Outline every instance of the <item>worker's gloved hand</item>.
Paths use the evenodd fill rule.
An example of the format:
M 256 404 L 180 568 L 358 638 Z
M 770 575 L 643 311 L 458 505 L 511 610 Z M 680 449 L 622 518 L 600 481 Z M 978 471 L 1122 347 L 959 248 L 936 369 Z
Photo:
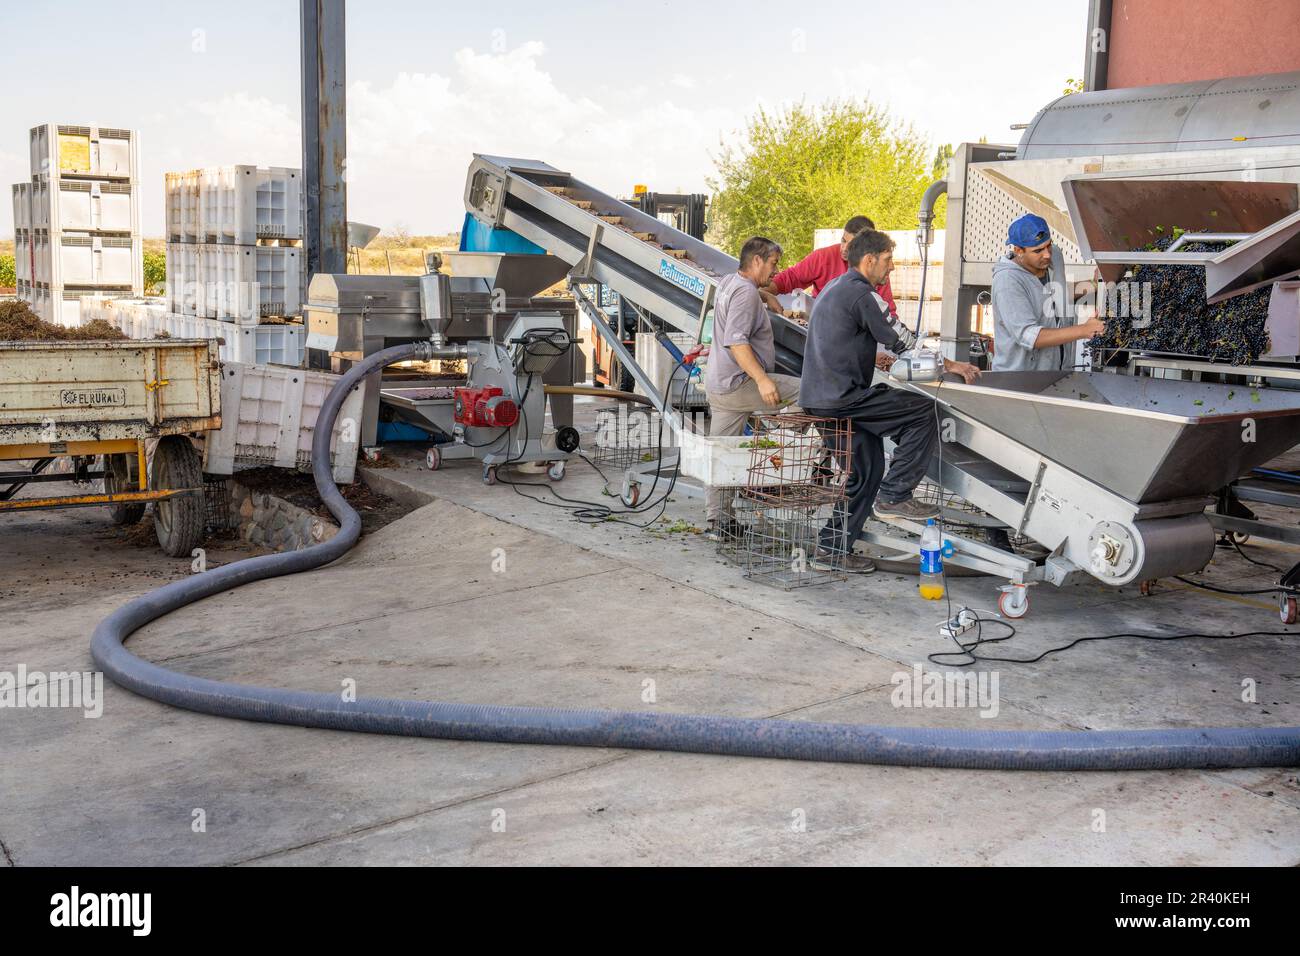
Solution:
M 875 367 L 881 371 L 886 373 L 890 372 L 894 364 L 898 358 L 887 352 L 877 352 L 875 360 Z

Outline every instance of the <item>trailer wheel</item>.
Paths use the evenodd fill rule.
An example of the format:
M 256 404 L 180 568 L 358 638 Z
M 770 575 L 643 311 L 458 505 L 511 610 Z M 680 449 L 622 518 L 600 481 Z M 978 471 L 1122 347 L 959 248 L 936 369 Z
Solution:
M 125 454 L 105 455 L 103 484 L 104 494 L 115 494 L 135 490 L 131 481 L 129 456 Z M 109 514 L 110 520 L 114 525 L 132 525 L 138 523 L 144 515 L 146 504 L 141 503 L 117 503 L 106 506 Z
M 161 438 L 153 456 L 149 487 L 154 490 L 183 489 L 200 489 L 199 493 L 182 495 L 155 502 L 153 520 L 156 536 L 162 550 L 171 557 L 188 557 L 204 538 L 204 501 L 201 491 L 203 484 L 201 460 L 194 446 L 183 436 L 166 436 Z

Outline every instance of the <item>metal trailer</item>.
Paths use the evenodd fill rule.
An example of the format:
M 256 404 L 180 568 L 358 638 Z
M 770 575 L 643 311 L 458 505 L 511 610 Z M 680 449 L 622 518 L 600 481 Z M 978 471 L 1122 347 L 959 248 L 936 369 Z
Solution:
M 188 436 L 221 428 L 220 377 L 216 341 L 207 340 L 150 341 L 0 342 L 0 460 L 11 467 L 0 473 L 0 513 L 64 507 L 108 506 L 114 524 L 138 522 L 149 502 L 154 502 L 154 524 L 162 550 L 175 557 L 186 556 L 200 543 L 204 529 L 202 459 Z M 29 484 L 65 481 L 81 483 L 101 479 L 103 492 L 20 498 L 16 494 Z M 72 470 L 56 474 L 50 467 L 59 459 L 70 459 Z M 154 444 L 151 467 L 147 464 L 146 443 Z

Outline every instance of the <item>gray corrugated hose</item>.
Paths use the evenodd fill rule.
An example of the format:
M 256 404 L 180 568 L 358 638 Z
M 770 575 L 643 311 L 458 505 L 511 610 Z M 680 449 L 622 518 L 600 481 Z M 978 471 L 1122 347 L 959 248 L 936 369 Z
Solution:
M 124 648 L 124 641 L 139 628 L 197 600 L 258 580 L 306 571 L 337 560 L 356 543 L 361 520 L 338 491 L 331 473 L 329 443 L 343 399 L 366 375 L 386 365 L 410 358 L 461 357 L 464 351 L 419 343 L 386 349 L 355 365 L 333 389 L 321 409 L 313 441 L 313 472 L 322 499 L 340 523 L 340 532 L 332 539 L 295 552 L 246 559 L 172 583 L 127 603 L 97 624 L 90 646 L 95 663 L 117 684 L 143 696 L 178 707 L 224 717 L 340 730 L 477 741 L 644 749 L 796 759 L 936 767 L 1036 770 L 1115 770 L 1300 765 L 1300 728 L 1143 730 L 1139 731 L 980 731 L 824 723 L 682 714 L 575 710 L 366 698 L 347 703 L 340 695 L 235 684 L 186 675 L 140 659 Z

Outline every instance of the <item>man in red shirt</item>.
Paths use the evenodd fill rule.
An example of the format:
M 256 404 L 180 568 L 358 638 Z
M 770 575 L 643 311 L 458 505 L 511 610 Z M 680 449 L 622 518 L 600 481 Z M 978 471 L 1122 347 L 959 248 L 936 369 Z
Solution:
M 873 221 L 865 216 L 855 216 L 846 223 L 839 245 L 816 250 L 794 265 L 775 274 L 760 291 L 768 308 L 780 314 L 785 314 L 776 296 L 811 286 L 814 299 L 832 281 L 848 271 L 846 256 L 849 243 L 861 232 L 875 229 Z M 887 279 L 875 289 L 886 302 L 890 316 L 897 319 L 897 308 Z

